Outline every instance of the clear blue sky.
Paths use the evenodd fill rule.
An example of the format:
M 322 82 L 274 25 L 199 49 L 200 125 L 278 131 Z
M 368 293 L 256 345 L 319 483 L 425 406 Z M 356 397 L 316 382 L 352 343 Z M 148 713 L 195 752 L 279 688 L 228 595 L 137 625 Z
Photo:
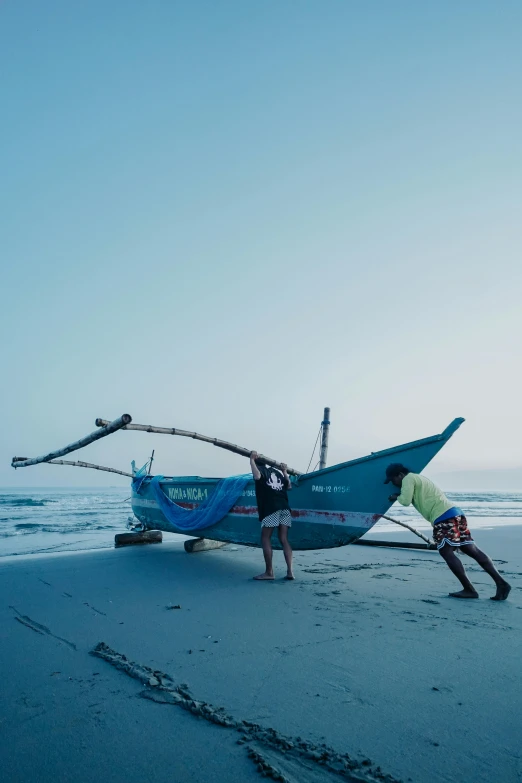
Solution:
M 522 3 L 509 1 L 355 2 L 348 0 L 158 0 L 146 3 L 130 0 L 4 0 L 0 4 L 0 93 L 1 408 L 0 485 L 91 484 L 119 481 L 93 472 L 48 466 L 12 471 L 11 456 L 41 454 L 93 430 L 94 417 L 131 413 L 136 421 L 193 429 L 270 453 L 302 469 L 307 465 L 324 405 L 332 406 L 331 463 L 440 431 L 457 415 L 469 420 L 437 461 L 440 469 L 510 467 L 521 464 L 522 206 Z M 245 470 L 240 458 L 194 442 L 121 433 L 82 452 L 80 458 L 125 468 L 132 457 L 141 462 L 155 446 L 158 472 L 221 475 Z

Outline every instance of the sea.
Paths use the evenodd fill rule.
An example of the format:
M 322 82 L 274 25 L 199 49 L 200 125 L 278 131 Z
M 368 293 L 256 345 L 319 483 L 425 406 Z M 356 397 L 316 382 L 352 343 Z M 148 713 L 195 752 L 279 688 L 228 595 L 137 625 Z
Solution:
M 114 535 L 119 532 L 126 532 L 127 519 L 132 516 L 129 487 L 91 488 L 0 488 L 0 558 L 9 556 L 98 549 L 114 546 Z
M 101 488 L 0 488 L 0 558 L 59 552 L 101 549 L 114 546 L 114 534 L 127 531 L 127 521 L 132 518 L 129 487 Z M 522 492 L 457 492 L 447 493 L 450 500 L 465 510 L 471 530 L 489 529 L 501 526 L 522 525 Z M 421 532 L 430 531 L 430 525 L 421 518 L 413 508 L 404 508 L 396 505 L 387 513 L 392 517 L 411 525 Z M 403 530 L 392 523 L 382 520 L 371 530 L 371 535 L 376 535 Z M 173 540 L 185 537 L 172 536 Z

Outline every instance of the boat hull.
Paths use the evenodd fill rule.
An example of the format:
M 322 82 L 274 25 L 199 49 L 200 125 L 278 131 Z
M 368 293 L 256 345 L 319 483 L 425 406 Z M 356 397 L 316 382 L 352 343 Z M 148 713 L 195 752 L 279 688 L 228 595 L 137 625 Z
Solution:
M 442 434 L 372 454 L 366 457 L 337 465 L 299 477 L 289 494 L 292 516 L 292 526 L 289 537 L 293 548 L 299 550 L 337 547 L 349 544 L 363 536 L 389 509 L 390 486 L 383 483 L 387 465 L 391 462 L 402 462 L 415 472 L 421 472 L 462 423 L 463 419 L 456 419 Z M 220 522 L 211 527 L 196 531 L 192 535 L 215 540 L 252 546 L 260 546 L 260 526 L 256 503 L 253 479 L 246 486 L 236 504 Z M 160 485 L 167 497 L 188 510 L 195 507 L 211 495 L 219 479 L 192 477 L 164 478 Z M 145 528 L 187 535 L 192 533 L 177 528 L 166 519 L 155 500 L 149 484 L 145 482 L 138 494 L 133 491 L 132 506 L 135 515 Z M 273 537 L 274 548 L 279 548 L 277 537 Z

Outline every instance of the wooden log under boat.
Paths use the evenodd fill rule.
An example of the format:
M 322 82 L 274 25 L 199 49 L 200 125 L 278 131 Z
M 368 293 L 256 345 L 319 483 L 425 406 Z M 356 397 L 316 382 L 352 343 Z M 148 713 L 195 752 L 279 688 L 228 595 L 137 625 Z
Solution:
M 379 540 L 365 539 L 362 538 L 351 543 L 362 546 L 379 547 L 397 548 L 412 549 L 430 551 L 437 550 L 437 547 L 435 543 L 424 544 L 413 542 L 400 542 Z
M 184 542 L 184 548 L 187 553 L 194 553 L 216 549 L 223 547 L 227 543 L 219 541 L 202 538 L 196 538 L 194 539 L 189 539 Z
M 161 530 L 147 530 L 145 531 L 115 534 L 115 546 L 116 548 L 124 546 L 142 544 L 161 543 L 163 538 Z

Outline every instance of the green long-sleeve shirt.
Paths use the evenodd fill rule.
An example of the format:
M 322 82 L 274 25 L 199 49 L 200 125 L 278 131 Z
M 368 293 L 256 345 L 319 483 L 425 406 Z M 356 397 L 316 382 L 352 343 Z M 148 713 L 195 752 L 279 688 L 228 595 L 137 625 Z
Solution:
M 453 507 L 453 505 L 444 494 L 432 481 L 421 475 L 412 473 L 408 473 L 404 478 L 402 482 L 401 492 L 397 500 L 404 506 L 409 506 L 411 503 L 421 515 L 433 525 L 434 521 L 447 511 Z

